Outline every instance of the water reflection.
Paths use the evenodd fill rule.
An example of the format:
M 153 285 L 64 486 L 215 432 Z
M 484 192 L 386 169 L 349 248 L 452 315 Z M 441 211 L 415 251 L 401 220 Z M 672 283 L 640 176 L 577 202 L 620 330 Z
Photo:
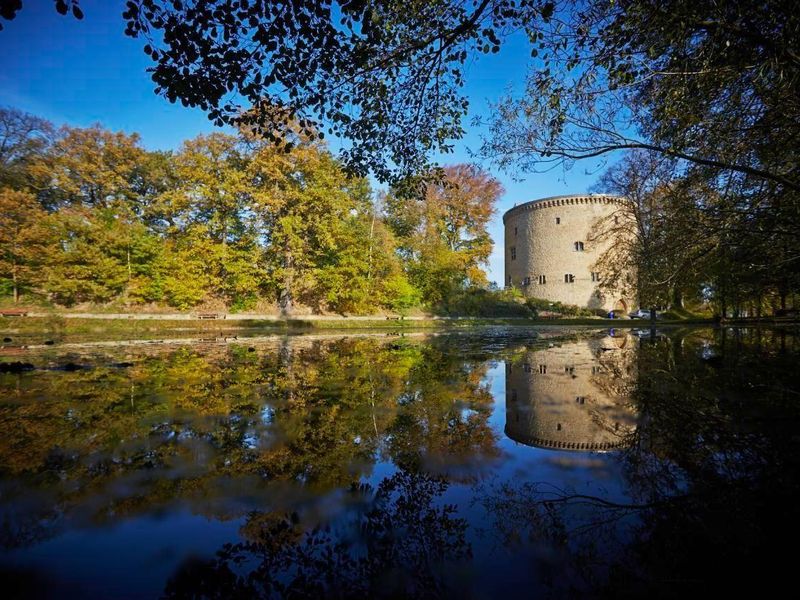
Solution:
M 517 442 L 530 446 L 562 450 L 585 451 L 603 451 L 621 447 L 630 442 L 631 436 L 635 429 L 636 413 L 631 401 L 630 392 L 636 373 L 635 366 L 638 344 L 633 336 L 622 334 L 616 336 L 553 344 L 549 347 L 530 350 L 506 365 L 506 435 Z
M 215 518 L 233 519 L 266 502 L 278 509 L 294 510 L 297 503 L 321 498 L 328 492 L 360 484 L 381 461 L 434 473 L 466 473 L 497 456 L 497 435 L 488 424 L 494 400 L 484 381 L 487 365 L 483 359 L 452 356 L 445 344 L 351 338 L 318 341 L 291 337 L 278 345 L 186 347 L 121 357 L 101 355 L 33 357 L 36 370 L 1 376 L 3 399 L 0 405 L 0 490 L 2 494 L 0 544 L 7 548 L 30 546 L 71 528 L 97 526 L 162 510 L 189 509 Z M 80 364 L 82 369 L 62 369 L 63 364 Z
M 672 596 L 739 586 L 738 573 L 750 573 L 761 582 L 783 582 L 791 572 L 793 524 L 800 520 L 800 491 L 797 434 L 800 429 L 800 344 L 790 330 L 677 330 L 650 338 L 589 332 L 562 339 L 519 329 L 416 339 L 382 338 L 286 339 L 276 343 L 222 344 L 68 355 L 57 352 L 25 356 L 35 369 L 0 376 L 0 584 L 11 596 L 82 597 L 391 597 Z M 534 452 L 523 443 L 574 453 Z

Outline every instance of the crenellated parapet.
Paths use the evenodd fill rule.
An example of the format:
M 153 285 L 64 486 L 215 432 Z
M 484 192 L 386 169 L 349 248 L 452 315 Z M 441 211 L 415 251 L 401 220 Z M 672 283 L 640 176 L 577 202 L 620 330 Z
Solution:
M 561 196 L 555 196 L 529 201 L 513 207 L 504 213 L 503 218 L 504 224 L 508 218 L 521 212 L 566 206 L 593 204 L 608 204 L 622 206 L 630 204 L 630 201 L 624 198 L 615 196 L 598 194 L 590 194 L 592 195 L 578 196 L 569 195 Z

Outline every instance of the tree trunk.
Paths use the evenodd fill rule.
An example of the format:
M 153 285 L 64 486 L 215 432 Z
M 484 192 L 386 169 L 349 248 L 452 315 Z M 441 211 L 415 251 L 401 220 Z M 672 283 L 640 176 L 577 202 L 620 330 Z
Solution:
M 375 212 L 373 209 L 369 238 L 368 261 L 368 269 L 367 280 L 371 282 L 372 275 L 373 261 L 372 257 L 373 255 L 373 240 L 375 220 Z
M 682 292 L 679 287 L 675 286 L 672 291 L 672 308 L 683 309 L 683 303 Z
M 293 284 L 293 260 L 291 252 L 287 249 L 285 253 L 284 262 L 284 275 L 283 286 L 279 296 L 279 305 L 282 316 L 290 316 L 293 306 L 292 292 Z
M 12 272 L 13 292 L 13 300 L 16 305 L 19 300 L 19 290 L 17 277 L 16 266 Z

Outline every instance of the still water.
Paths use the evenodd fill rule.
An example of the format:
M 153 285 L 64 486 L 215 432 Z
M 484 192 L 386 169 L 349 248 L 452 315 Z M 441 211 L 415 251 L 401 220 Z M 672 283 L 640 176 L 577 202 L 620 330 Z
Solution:
M 517 328 L 437 335 L 296 336 L 270 340 L 150 347 L 62 349 L 0 357 L 33 364 L 33 371 L 0 374 L 0 585 L 5 597 L 151 598 L 156 597 L 441 597 L 482 598 L 620 596 L 670 596 L 777 586 L 792 575 L 796 528 L 799 510 L 800 344 L 795 332 L 787 329 L 545 332 Z

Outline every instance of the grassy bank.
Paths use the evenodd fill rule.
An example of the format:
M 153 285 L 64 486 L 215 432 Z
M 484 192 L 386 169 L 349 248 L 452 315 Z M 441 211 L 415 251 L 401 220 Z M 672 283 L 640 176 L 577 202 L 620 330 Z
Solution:
M 512 318 L 436 318 L 407 320 L 365 319 L 337 319 L 315 320 L 294 319 L 286 320 L 153 320 L 118 319 L 66 318 L 54 315 L 49 317 L 0 317 L 0 336 L 12 339 L 4 344 L 20 345 L 102 340 L 151 339 L 186 337 L 225 337 L 297 332 L 319 330 L 362 330 L 369 329 L 400 330 L 423 329 L 432 330 L 459 329 L 492 326 L 540 326 L 641 327 L 648 327 L 649 323 L 641 321 L 584 318 L 540 320 Z M 688 321 L 676 321 L 675 324 L 687 325 Z M 659 326 L 670 323 L 659 321 Z
M 464 328 L 478 326 L 519 324 L 511 319 L 427 319 L 405 320 L 368 319 L 351 320 L 347 319 L 311 320 L 296 319 L 284 320 L 167 320 L 68 318 L 53 316 L 49 317 L 0 317 L 0 336 L 12 339 L 5 344 L 19 345 L 102 340 L 151 339 L 189 337 L 224 337 L 286 333 L 319 330 L 348 330 L 381 329 L 387 330 Z
M 47 317 L 0 317 L 0 338 L 4 339 L 2 345 L 15 347 L 48 343 L 53 344 L 110 340 L 155 340 L 167 338 L 215 338 L 326 331 L 384 330 L 388 332 L 404 330 L 459 330 L 484 327 L 532 327 L 650 328 L 650 321 L 645 320 L 586 318 L 541 319 L 511 318 L 423 318 L 398 320 L 381 318 L 369 319 L 350 319 L 346 318 L 318 320 L 304 319 L 275 320 L 257 319 L 229 320 L 154 320 L 91 318 L 67 318 L 54 315 Z M 688 319 L 664 319 L 657 322 L 658 327 L 715 325 L 712 319 Z M 789 319 L 764 319 L 758 320 L 725 321 L 727 326 L 743 326 L 793 324 Z

